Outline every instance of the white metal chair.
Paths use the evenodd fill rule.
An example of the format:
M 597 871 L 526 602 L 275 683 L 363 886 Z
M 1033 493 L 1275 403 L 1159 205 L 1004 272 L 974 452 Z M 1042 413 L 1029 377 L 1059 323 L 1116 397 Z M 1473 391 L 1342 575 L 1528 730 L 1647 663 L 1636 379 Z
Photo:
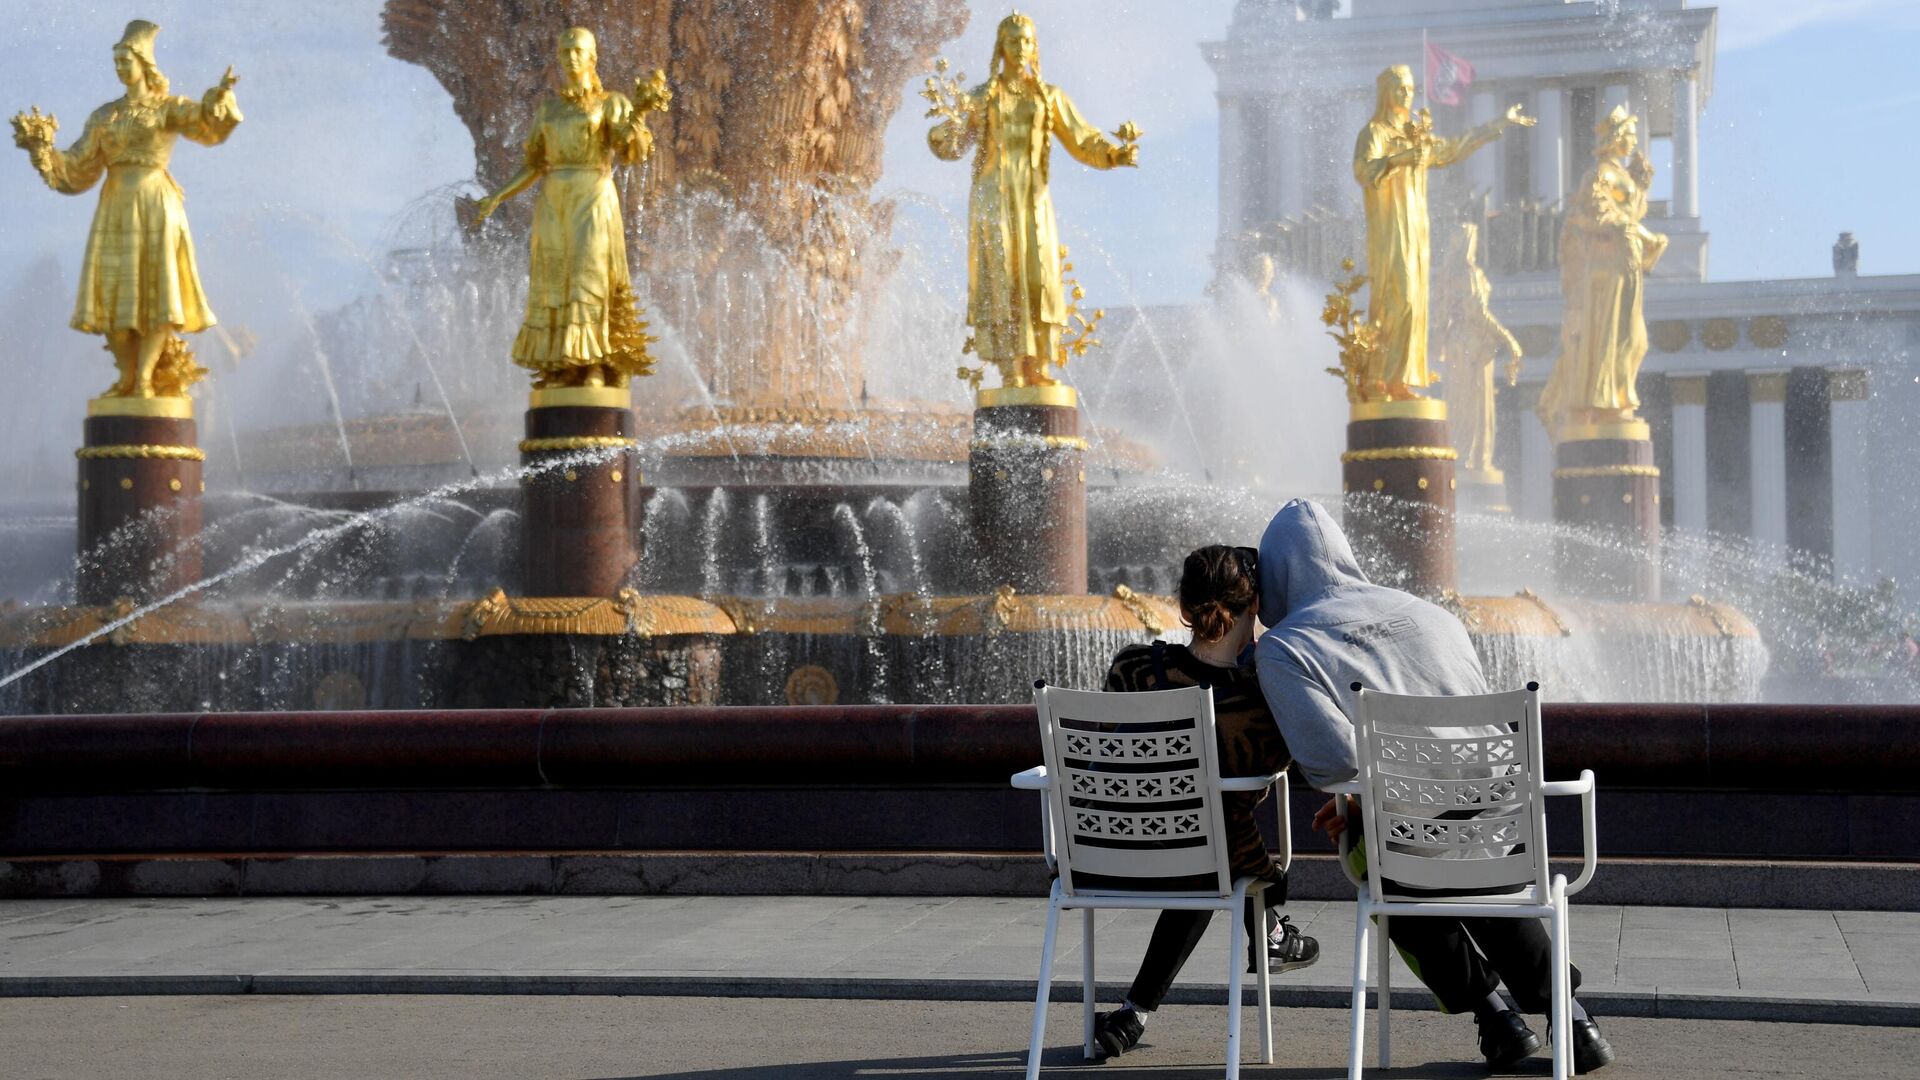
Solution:
M 1029 1080 L 1038 1078 L 1060 911 L 1082 909 L 1083 1054 L 1095 1057 L 1095 909 L 1215 909 L 1229 912 L 1227 1078 L 1239 1077 L 1242 978 L 1247 940 L 1241 914 L 1248 895 L 1262 892 L 1268 883 L 1251 877 L 1231 878 L 1220 795 L 1223 791 L 1260 791 L 1275 783 L 1282 867 L 1290 863 L 1286 774 L 1221 779 L 1211 690 L 1204 687 L 1133 693 L 1082 692 L 1051 687 L 1037 682 L 1035 696 L 1046 764 L 1013 776 L 1014 787 L 1043 792 L 1042 819 L 1045 854 L 1057 876 L 1051 889 L 1026 1075 Z M 1263 1062 L 1272 1063 L 1271 996 L 1267 949 L 1256 949 Z M 1167 879 L 1200 878 L 1207 886 L 1189 891 L 1165 891 Z M 1256 904 L 1261 939 L 1268 933 L 1265 906 Z
M 1446 697 L 1405 696 L 1367 690 L 1355 682 L 1358 780 L 1328 787 L 1330 793 L 1358 796 L 1362 818 L 1367 876 L 1359 877 L 1350 863 L 1350 833 L 1341 834 L 1340 862 L 1357 889 L 1349 1078 L 1362 1077 L 1369 923 L 1378 967 L 1379 1068 L 1390 1068 L 1391 967 L 1387 936 L 1391 916 L 1513 917 L 1547 919 L 1554 972 L 1551 1009 L 1553 1076 L 1565 1080 L 1571 1072 L 1569 1032 L 1570 990 L 1567 899 L 1589 883 L 1596 866 L 1593 772 L 1586 769 L 1576 781 L 1544 782 L 1537 682 L 1507 693 Z M 1546 842 L 1544 796 L 1582 797 L 1584 856 L 1583 870 L 1573 884 L 1550 870 Z M 1395 895 L 1384 886 L 1388 882 L 1410 889 L 1450 891 L 1445 897 Z

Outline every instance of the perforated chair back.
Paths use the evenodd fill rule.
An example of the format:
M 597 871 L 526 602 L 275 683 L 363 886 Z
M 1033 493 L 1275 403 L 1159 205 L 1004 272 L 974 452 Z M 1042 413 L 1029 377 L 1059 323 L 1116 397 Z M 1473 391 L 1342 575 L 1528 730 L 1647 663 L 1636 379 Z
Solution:
M 1041 685 L 1034 693 L 1047 769 L 1055 779 L 1048 789 L 1052 843 L 1063 894 L 1109 895 L 1136 892 L 1178 896 L 1230 896 L 1233 890 L 1221 812 L 1212 693 L 1205 687 L 1126 693 L 1074 691 Z M 1172 879 L 1187 879 L 1188 888 L 1168 889 Z
M 1535 687 L 1510 692 L 1456 697 L 1413 697 L 1361 689 L 1356 714 L 1370 889 L 1376 903 L 1384 897 L 1383 880 L 1414 889 L 1461 891 L 1493 896 L 1535 886 L 1541 898 L 1549 891 L 1545 844 L 1539 702 Z

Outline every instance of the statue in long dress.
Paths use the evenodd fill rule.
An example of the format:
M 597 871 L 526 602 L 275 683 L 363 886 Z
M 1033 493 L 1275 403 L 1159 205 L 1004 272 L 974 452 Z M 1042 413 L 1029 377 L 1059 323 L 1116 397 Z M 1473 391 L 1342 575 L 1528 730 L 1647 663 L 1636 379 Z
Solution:
M 651 363 L 631 284 L 619 198 L 611 178 L 615 164 L 643 164 L 654 146 L 646 114 L 667 109 L 671 96 L 663 70 L 636 84 L 632 98 L 603 88 L 597 70 L 597 42 L 592 32 L 576 26 L 560 34 L 556 52 L 563 88 L 541 102 L 525 146 L 525 165 L 497 191 L 478 201 L 477 220 L 484 221 L 500 204 L 538 182 L 540 189 L 533 217 L 526 316 L 512 348 L 513 362 L 536 372 L 535 388 L 625 386 L 629 377 L 650 374 Z
M 96 109 L 88 118 L 79 139 L 64 153 L 53 146 L 58 121 L 36 109 L 13 117 L 14 138 L 47 185 L 62 194 L 81 195 L 106 175 L 80 269 L 78 294 L 70 325 L 82 333 L 104 335 L 120 376 L 103 398 L 181 397 L 204 374 L 180 334 L 203 331 L 217 323 L 203 293 L 180 188 L 167 169 L 178 136 L 210 147 L 224 142 L 242 120 L 232 88 L 239 81 L 231 69 L 198 100 L 172 94 L 153 57 L 158 25 L 135 19 L 112 49 L 116 74 L 126 89 L 125 95 Z
M 1049 187 L 1050 143 L 1056 138 L 1075 160 L 1099 170 L 1138 165 L 1137 128 L 1127 123 L 1111 138 L 1085 121 L 1065 92 L 1042 80 L 1035 26 L 1030 18 L 1017 12 L 999 23 L 990 79 L 969 91 L 948 86 L 940 93 L 931 79 L 927 95 L 944 121 L 929 132 L 929 148 L 941 160 L 955 161 L 976 144 L 968 212 L 969 278 L 967 321 L 973 331 L 972 348 L 982 361 L 1000 368 L 1006 386 L 1041 386 L 1057 382 L 1046 370 L 1060 359 L 1063 335 L 1070 327 L 1071 288 L 1063 283 L 1063 259 Z
M 1352 170 L 1363 191 L 1367 238 L 1367 320 L 1372 340 L 1363 371 L 1350 375 L 1351 393 L 1360 401 L 1399 400 L 1423 396 L 1416 392 L 1434 382 L 1427 359 L 1430 253 L 1427 170 L 1460 162 L 1514 125 L 1533 126 L 1517 104 L 1504 115 L 1453 139 L 1436 137 L 1428 110 L 1412 111 L 1415 89 L 1411 68 L 1396 64 L 1376 77 L 1376 110 L 1356 140 Z
M 1552 433 L 1570 424 L 1631 420 L 1639 404 L 1635 383 L 1648 346 L 1643 307 L 1644 276 L 1665 252 L 1669 239 L 1643 226 L 1653 168 L 1638 148 L 1636 118 L 1619 106 L 1596 125 L 1595 161 L 1570 200 L 1561 233 L 1560 256 L 1564 309 L 1560 355 L 1539 402 L 1539 415 Z
M 1478 225 L 1461 222 L 1441 261 L 1434 301 L 1434 352 L 1441 369 L 1458 469 L 1473 479 L 1492 480 L 1500 476 L 1495 464 L 1496 414 L 1495 368 L 1497 354 L 1503 347 L 1509 355 L 1505 382 L 1513 386 L 1523 354 L 1519 342 L 1490 311 L 1491 288 L 1487 276 L 1477 263 Z

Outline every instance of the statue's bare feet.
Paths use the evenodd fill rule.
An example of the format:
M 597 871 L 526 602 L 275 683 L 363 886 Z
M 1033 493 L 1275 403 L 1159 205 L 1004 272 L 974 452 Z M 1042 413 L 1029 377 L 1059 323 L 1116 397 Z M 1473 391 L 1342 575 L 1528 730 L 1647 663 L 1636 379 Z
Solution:
M 1400 401 L 1413 399 L 1419 396 L 1406 384 L 1397 382 L 1388 385 L 1387 393 L 1390 400 Z
M 590 388 L 600 388 L 606 386 L 605 369 L 603 365 L 589 365 L 585 370 L 581 385 Z

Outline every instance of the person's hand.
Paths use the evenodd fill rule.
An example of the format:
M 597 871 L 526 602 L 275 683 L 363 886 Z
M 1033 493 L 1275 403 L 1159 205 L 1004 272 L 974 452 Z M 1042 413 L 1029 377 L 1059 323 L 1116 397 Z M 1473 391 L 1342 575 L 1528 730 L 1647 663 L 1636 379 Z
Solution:
M 1312 821 L 1312 829 L 1323 832 L 1336 844 L 1346 827 L 1345 812 L 1346 796 L 1334 796 L 1316 812 Z
M 1116 155 L 1117 164 L 1124 167 L 1138 167 L 1139 149 L 1137 145 L 1128 144 L 1120 147 Z

